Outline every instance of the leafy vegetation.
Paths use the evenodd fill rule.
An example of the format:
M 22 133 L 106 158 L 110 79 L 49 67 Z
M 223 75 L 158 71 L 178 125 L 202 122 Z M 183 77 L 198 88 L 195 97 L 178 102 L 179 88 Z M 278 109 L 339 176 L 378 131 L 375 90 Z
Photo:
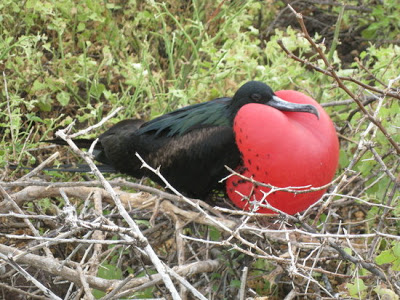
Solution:
M 338 176 L 346 174 L 346 181 L 337 183 L 331 190 L 329 210 L 311 212 L 305 222 L 326 233 L 340 232 L 344 227 L 349 234 L 372 234 L 369 238 L 362 237 L 348 249 L 350 254 L 368 260 L 394 278 L 399 276 L 399 243 L 392 238 L 399 234 L 399 153 L 389 139 L 400 145 L 400 106 L 399 102 L 400 38 L 399 7 L 397 1 L 385 1 L 384 5 L 371 1 L 348 1 L 346 9 L 304 1 L 293 8 L 305 15 L 306 25 L 313 38 L 323 50 L 337 74 L 352 80 L 344 80 L 346 87 L 363 101 L 368 113 L 382 124 L 385 131 L 379 130 L 354 101 L 338 103 L 351 98 L 334 79 L 309 66 L 306 62 L 323 69 L 327 69 L 321 58 L 302 34 L 294 15 L 286 6 L 286 1 L 184 1 L 170 0 L 166 2 L 133 0 L 124 1 L 2 0 L 0 4 L 0 67 L 1 71 L 0 116 L 0 164 L 2 180 L 10 182 L 20 177 L 23 171 L 10 171 L 9 163 L 30 167 L 41 162 L 55 151 L 39 141 L 51 138 L 57 129 L 66 127 L 76 120 L 74 131 L 95 124 L 116 107 L 125 108 L 105 125 L 91 134 L 95 135 L 122 119 L 131 118 L 150 119 L 177 108 L 234 93 L 239 86 L 250 79 L 265 81 L 275 90 L 294 89 L 306 93 L 324 105 L 336 125 L 341 143 L 341 154 Z M 254 293 L 248 290 L 248 296 L 265 296 L 283 298 L 293 289 L 301 295 L 316 293 L 363 299 L 375 296 L 396 298 L 396 287 L 385 284 L 362 266 L 331 253 L 317 266 L 330 272 L 327 282 L 323 271 L 315 271 L 306 285 L 289 268 L 272 277 L 278 263 L 220 246 L 216 256 L 227 261 L 224 268 L 203 279 L 197 288 L 211 299 L 228 299 L 240 289 L 242 266 L 249 266 L 248 285 Z M 121 279 L 130 274 L 140 277 L 155 273 L 153 268 L 146 269 L 127 252 L 107 255 L 97 276 L 107 279 Z M 165 236 L 157 237 L 157 252 L 169 263 L 176 264 L 173 225 L 169 224 L 170 217 L 162 216 L 160 222 L 167 222 Z M 228 237 L 216 227 L 200 226 L 187 221 L 184 234 L 216 242 Z M 55 215 L 65 202 L 49 197 L 35 203 L 30 201 L 23 209 Z M 286 242 L 251 236 L 249 240 L 276 253 L 287 250 Z M 153 225 L 147 212 L 136 216 L 142 229 L 150 231 Z M 151 287 L 136 293 L 136 297 L 158 297 L 162 290 Z M 51 172 L 54 181 L 70 181 L 79 177 Z M 318 247 L 313 250 L 297 250 L 300 258 L 315 257 Z M 279 45 L 279 40 L 304 63 L 289 58 Z M 335 38 L 334 28 L 341 10 L 344 14 L 339 26 L 339 35 Z M 189 251 L 191 255 L 207 246 L 196 242 Z M 69 163 L 69 155 L 63 152 L 55 164 Z M 79 213 L 86 211 L 82 204 L 77 204 Z M 95 291 L 96 298 L 103 297 L 102 292 Z M 137 265 L 127 266 L 131 258 Z M 391 236 L 373 236 L 377 232 Z M 64 256 L 72 252 L 66 246 Z

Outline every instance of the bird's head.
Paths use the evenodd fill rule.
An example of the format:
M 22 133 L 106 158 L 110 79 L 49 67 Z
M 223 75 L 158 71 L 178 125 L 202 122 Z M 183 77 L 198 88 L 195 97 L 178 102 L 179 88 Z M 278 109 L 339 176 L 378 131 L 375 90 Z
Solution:
M 262 82 L 256 81 L 249 81 L 240 87 L 235 94 L 232 99 L 231 104 L 231 110 L 234 116 L 241 107 L 247 104 L 252 103 L 258 103 L 268 105 L 272 107 L 281 111 L 300 112 L 304 112 L 313 114 L 319 119 L 319 114 L 317 108 L 312 105 L 308 104 L 301 104 L 289 102 L 282 99 L 276 96 L 270 87 L 266 84 Z

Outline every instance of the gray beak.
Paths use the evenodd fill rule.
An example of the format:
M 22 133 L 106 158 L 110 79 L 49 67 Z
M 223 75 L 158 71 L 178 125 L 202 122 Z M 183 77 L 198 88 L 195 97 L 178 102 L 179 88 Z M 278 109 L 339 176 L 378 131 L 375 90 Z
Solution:
M 304 112 L 314 114 L 319 120 L 319 113 L 316 107 L 312 105 L 308 104 L 302 104 L 292 103 L 284 100 L 274 95 L 271 100 L 267 102 L 267 106 L 268 105 L 281 111 L 300 112 Z

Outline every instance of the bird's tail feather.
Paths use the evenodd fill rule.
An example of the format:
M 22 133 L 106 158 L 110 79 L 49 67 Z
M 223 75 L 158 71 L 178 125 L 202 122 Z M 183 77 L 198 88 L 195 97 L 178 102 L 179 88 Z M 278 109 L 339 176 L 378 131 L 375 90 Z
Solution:
M 94 139 L 77 139 L 72 141 L 80 148 L 90 148 L 90 147 L 94 141 Z M 41 142 L 44 142 L 51 143 L 59 145 L 68 145 L 68 144 L 65 140 L 61 139 L 53 139 L 49 140 L 45 140 Z M 95 149 L 99 149 L 101 148 L 101 144 L 96 142 Z

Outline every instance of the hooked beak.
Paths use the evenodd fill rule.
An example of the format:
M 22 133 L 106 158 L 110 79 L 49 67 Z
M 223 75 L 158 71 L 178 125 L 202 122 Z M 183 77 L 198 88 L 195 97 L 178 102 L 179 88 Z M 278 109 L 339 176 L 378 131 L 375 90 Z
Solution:
M 319 113 L 316 107 L 312 105 L 308 104 L 301 104 L 289 102 L 282 99 L 274 95 L 271 100 L 267 102 L 267 106 L 268 105 L 281 111 L 298 112 L 304 112 L 314 114 L 319 120 Z

